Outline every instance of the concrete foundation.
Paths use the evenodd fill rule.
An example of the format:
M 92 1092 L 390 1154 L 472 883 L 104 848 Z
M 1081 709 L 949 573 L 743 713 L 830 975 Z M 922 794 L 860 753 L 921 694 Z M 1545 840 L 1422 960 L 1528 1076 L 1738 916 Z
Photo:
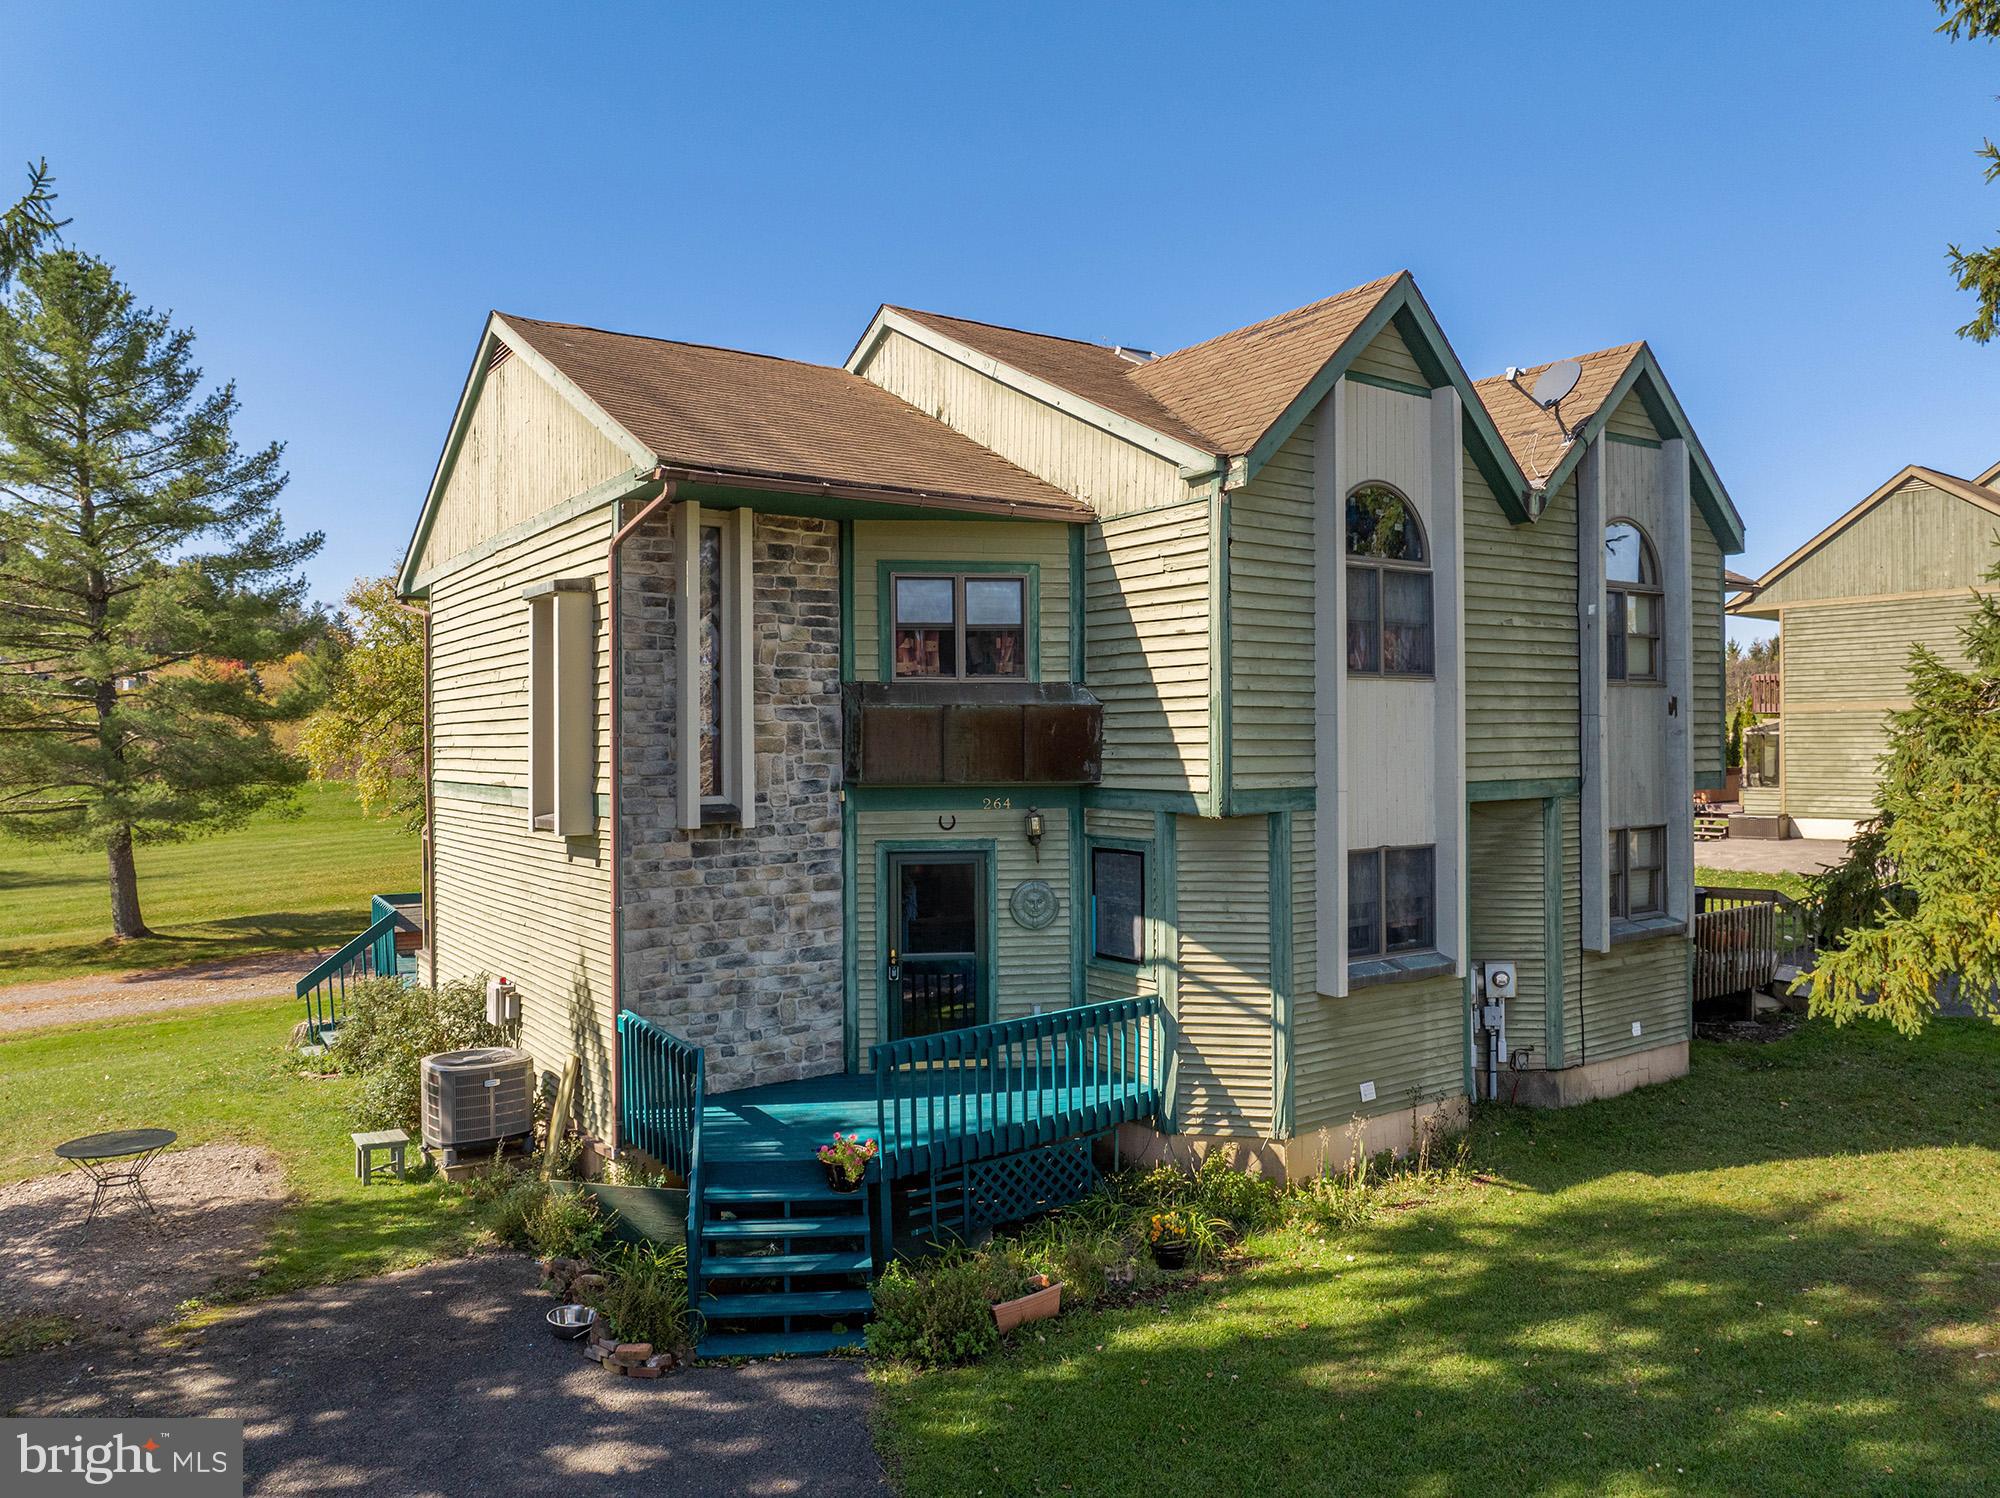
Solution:
M 1671 1080 L 1686 1074 L 1689 1067 L 1689 1048 L 1686 1040 L 1561 1070 L 1531 1070 L 1503 1077 L 1503 1089 L 1519 1084 L 1514 1096 L 1523 1105 L 1538 1107 L 1566 1107 L 1622 1094 L 1653 1083 Z
M 1281 1180 L 1308 1177 L 1324 1169 L 1338 1173 L 1357 1153 L 1367 1158 L 1386 1151 L 1402 1157 L 1414 1151 L 1423 1132 L 1428 1130 L 1433 1143 L 1463 1131 L 1471 1120 L 1469 1100 L 1460 1095 L 1376 1115 L 1356 1118 L 1339 1128 L 1325 1128 L 1285 1140 L 1189 1134 L 1164 1135 L 1144 1125 L 1123 1125 L 1118 1132 L 1119 1160 L 1128 1167 L 1171 1163 L 1190 1169 L 1211 1153 L 1221 1152 L 1233 1168 Z

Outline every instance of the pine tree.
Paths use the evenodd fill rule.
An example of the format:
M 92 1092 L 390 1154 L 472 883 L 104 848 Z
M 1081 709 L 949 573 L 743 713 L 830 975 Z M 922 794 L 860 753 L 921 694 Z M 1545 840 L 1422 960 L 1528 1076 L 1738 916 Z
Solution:
M 204 392 L 189 333 L 139 305 L 104 262 L 66 248 L 30 261 L 0 315 L 0 832 L 105 849 L 114 934 L 122 939 L 146 935 L 133 856 L 134 843 L 178 841 L 239 824 L 255 809 L 288 801 L 304 769 L 275 743 L 271 728 L 302 706 L 264 693 L 256 668 L 281 659 L 321 627 L 296 569 L 322 545 L 319 533 L 288 540 L 275 504 L 286 480 L 278 444 L 244 455 L 230 432 L 238 404 L 232 384 Z
M 1984 344 L 2000 334 L 2000 244 L 1968 251 L 1955 242 L 1947 247 L 1947 261 L 1959 288 L 1974 294 L 1976 309 L 1974 319 L 1958 329 L 1959 336 Z M 1943 22 L 1935 29 L 1954 40 L 2000 40 L 2000 0 L 1934 0 Z M 1985 163 L 1984 178 L 1988 183 L 2000 178 L 2000 147 L 1988 137 L 1976 154 Z
M 1971 1007 L 2000 1023 L 2000 594 L 1979 594 L 1973 615 L 1961 632 L 1968 668 L 1957 669 L 1923 646 L 1911 650 L 1910 707 L 1893 713 L 1878 798 L 1879 815 L 1853 839 L 1846 862 L 1811 883 L 1822 910 L 1822 940 L 1830 944 L 1810 974 L 1810 1010 L 1842 1022 L 1864 1015 L 1915 1034 L 1937 1013 L 1939 991 L 1950 983 Z M 1985 575 L 2000 584 L 2000 564 Z
M 68 221 L 55 219 L 51 206 L 56 198 L 45 159 L 28 167 L 29 186 L 26 194 L 0 214 L 0 291 L 6 288 L 21 265 L 27 262 L 41 244 L 56 234 Z

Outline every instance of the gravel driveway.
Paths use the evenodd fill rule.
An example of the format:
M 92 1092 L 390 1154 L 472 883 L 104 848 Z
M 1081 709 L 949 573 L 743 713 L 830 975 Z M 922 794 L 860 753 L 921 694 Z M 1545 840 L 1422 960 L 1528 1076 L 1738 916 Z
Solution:
M 0 1413 L 15 1415 L 224 1415 L 245 1418 L 249 1492 L 262 1495 L 364 1493 L 370 1498 L 645 1494 L 876 1495 L 889 1492 L 868 1435 L 871 1392 L 857 1360 L 798 1360 L 700 1368 L 650 1383 L 612 1377 L 545 1333 L 533 1265 L 520 1255 L 502 1254 L 449 1262 L 259 1304 L 176 1351 L 86 1344 L 0 1361 Z
M 301 976 L 317 964 L 324 953 L 310 951 L 270 953 L 172 968 L 102 974 L 0 987 L 0 1032 L 85 1022 L 290 993 Z

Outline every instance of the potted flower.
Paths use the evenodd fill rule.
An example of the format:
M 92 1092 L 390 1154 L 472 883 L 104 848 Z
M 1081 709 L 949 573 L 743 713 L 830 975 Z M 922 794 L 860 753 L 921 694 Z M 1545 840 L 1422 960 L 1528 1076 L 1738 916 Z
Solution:
M 1059 1313 L 1062 1284 L 1046 1274 L 1035 1274 L 1028 1278 L 1029 1290 L 1024 1294 L 992 1304 L 992 1313 L 999 1332 L 1004 1335 L 1023 1324 L 1055 1317 Z
M 818 1147 L 817 1156 L 825 1169 L 830 1189 L 843 1193 L 851 1193 L 860 1189 L 869 1163 L 880 1151 L 876 1140 L 863 1140 L 858 1133 L 845 1135 L 835 1133 L 832 1143 Z
M 1185 1266 L 1190 1250 L 1192 1223 L 1185 1211 L 1175 1209 L 1153 1214 L 1148 1221 L 1147 1238 L 1155 1261 L 1163 1270 L 1179 1270 Z

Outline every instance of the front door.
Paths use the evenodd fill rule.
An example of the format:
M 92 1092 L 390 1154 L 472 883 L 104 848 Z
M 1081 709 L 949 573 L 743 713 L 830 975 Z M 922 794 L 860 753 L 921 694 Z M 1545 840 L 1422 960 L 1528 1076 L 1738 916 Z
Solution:
M 889 886 L 893 896 L 886 975 L 891 1040 L 943 1032 L 982 1023 L 987 1018 L 989 998 L 985 991 L 986 955 L 986 860 L 980 853 L 928 851 L 893 854 L 889 861 Z

